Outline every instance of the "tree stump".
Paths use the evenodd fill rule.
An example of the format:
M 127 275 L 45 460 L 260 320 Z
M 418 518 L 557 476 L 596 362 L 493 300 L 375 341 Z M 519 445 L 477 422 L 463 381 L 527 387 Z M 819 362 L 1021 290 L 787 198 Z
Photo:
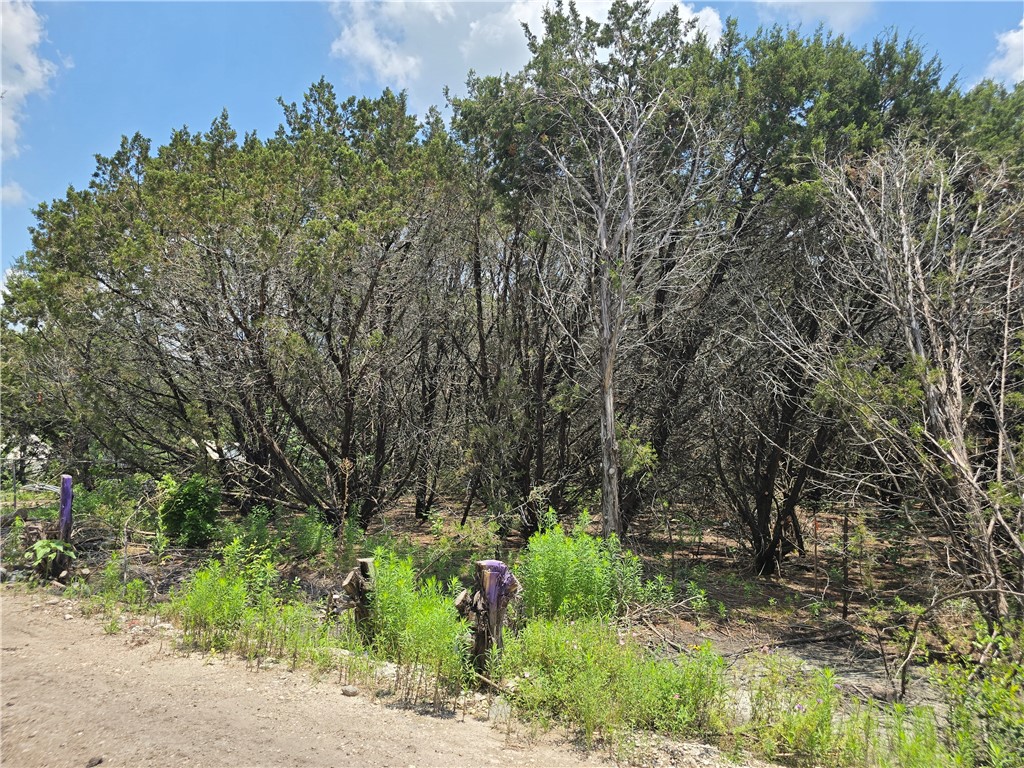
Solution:
M 506 564 L 496 560 L 482 560 L 476 562 L 474 591 L 472 595 L 466 589 L 457 597 L 455 605 L 459 613 L 474 622 L 472 660 L 478 675 L 487 672 L 488 661 L 503 647 L 503 625 L 509 603 L 520 590 L 520 584 Z
M 357 629 L 365 636 L 369 636 L 371 629 L 370 624 L 371 612 L 370 607 L 371 595 L 374 585 L 375 575 L 374 558 L 361 558 L 357 560 L 357 567 L 350 571 L 342 583 L 341 589 L 350 599 L 354 614 Z

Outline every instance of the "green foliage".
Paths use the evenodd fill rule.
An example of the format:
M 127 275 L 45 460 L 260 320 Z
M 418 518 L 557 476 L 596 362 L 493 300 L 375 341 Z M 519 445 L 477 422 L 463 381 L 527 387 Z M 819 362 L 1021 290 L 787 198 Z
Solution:
M 993 636 L 983 627 L 976 627 L 978 649 L 989 648 L 994 657 L 981 669 L 973 670 L 951 665 L 938 668 L 937 680 L 945 696 L 949 711 L 949 727 L 947 743 L 962 765 L 1021 766 L 1020 745 L 1024 743 L 1024 669 L 1020 663 L 1024 651 L 1024 624 L 1017 624 L 1004 633 Z
M 671 590 L 661 577 L 652 581 L 643 581 L 641 561 L 634 554 L 621 548 L 617 537 L 602 539 L 590 535 L 584 530 L 583 517 L 571 535 L 566 535 L 560 524 L 537 533 L 530 538 L 527 549 L 516 565 L 516 573 L 523 587 L 523 606 L 527 616 L 578 618 L 589 616 L 611 616 L 620 614 L 631 604 L 649 605 L 667 601 L 671 596 Z
M 231 647 L 248 606 L 268 611 L 277 607 L 273 589 L 279 579 L 268 552 L 243 548 L 241 541 L 237 539 L 223 549 L 222 560 L 214 559 L 195 572 L 181 588 L 172 594 L 170 611 L 181 619 L 186 641 L 204 649 L 223 650 Z
M 507 639 L 499 670 L 505 678 L 514 678 L 515 690 L 513 697 L 516 707 L 525 715 L 543 720 L 555 720 L 580 729 L 588 743 L 598 734 L 610 739 L 628 728 L 643 728 L 714 741 L 725 726 L 726 691 L 723 659 L 704 645 L 677 660 L 659 660 L 637 647 L 631 639 L 621 638 L 612 625 L 594 619 L 574 621 L 540 619 L 529 622 L 517 637 Z
M 827 669 L 809 677 L 783 662 L 778 656 L 770 654 L 761 658 L 763 670 L 752 691 L 750 733 L 758 741 L 761 752 L 771 759 L 783 757 L 797 766 L 811 766 L 837 761 L 840 750 L 840 734 L 835 727 L 834 721 L 840 698 L 833 674 Z
M 58 556 L 64 556 L 70 559 L 76 559 L 77 556 L 72 545 L 68 542 L 57 539 L 40 539 L 27 548 L 25 555 L 33 567 L 39 569 L 45 573 L 49 572 L 52 564 Z
M 150 599 L 150 591 L 148 585 L 142 580 L 137 578 L 131 580 L 125 585 L 124 594 L 124 601 L 129 609 L 136 612 L 142 612 L 148 606 Z
M 190 642 L 203 649 L 222 650 L 230 647 L 243 617 L 248 597 L 241 575 L 224 567 L 220 561 L 213 560 L 193 574 L 180 591 L 173 594 L 171 605 L 172 612 L 181 620 L 186 642 Z
M 25 533 L 25 520 L 19 516 L 15 516 L 12 522 L 10 530 L 7 536 L 3 540 L 3 552 L 9 560 L 12 554 L 21 557 L 24 551 L 26 534 Z
M 881 768 L 927 768 L 934 766 L 974 765 L 955 757 L 943 743 L 934 710 L 928 707 L 908 708 L 900 704 L 885 706 L 850 700 L 843 694 L 830 669 L 807 673 L 794 661 L 774 653 L 757 657 L 752 663 L 751 717 L 740 733 L 753 750 L 771 760 L 794 766 L 877 766 Z
M 180 538 L 186 546 L 202 546 L 213 540 L 220 501 L 220 489 L 203 475 L 193 475 L 184 483 L 179 485 L 170 475 L 166 475 L 159 483 L 166 496 L 159 513 L 169 535 Z
M 143 475 L 135 475 L 127 478 L 113 477 L 99 477 L 94 480 L 92 490 L 80 485 L 75 486 L 73 503 L 75 516 L 80 519 L 94 517 L 99 519 L 118 529 L 122 528 L 127 520 L 139 507 L 143 494 L 142 488 L 147 476 Z
M 440 706 L 443 698 L 459 692 L 472 678 L 468 652 L 468 626 L 455 610 L 453 597 L 460 584 L 454 580 L 445 588 L 432 577 L 418 584 L 411 558 L 400 558 L 390 551 L 379 549 L 375 551 L 376 578 L 371 600 L 371 618 L 374 648 L 381 654 L 398 662 L 405 680 L 398 683 L 405 697 L 415 701 L 429 684 L 433 684 L 433 698 L 435 706 Z
M 306 514 L 295 516 L 288 524 L 284 531 L 284 539 L 288 544 L 290 550 L 298 559 L 313 559 L 328 552 L 334 543 L 334 536 L 331 526 L 324 522 L 317 512 L 312 510 Z

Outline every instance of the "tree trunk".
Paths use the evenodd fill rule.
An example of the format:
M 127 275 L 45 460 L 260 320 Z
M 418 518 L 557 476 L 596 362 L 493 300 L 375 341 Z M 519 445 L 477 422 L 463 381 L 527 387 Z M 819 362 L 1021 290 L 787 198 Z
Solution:
M 600 364 L 601 430 L 602 452 L 602 510 L 603 532 L 605 536 L 622 536 L 622 526 L 619 493 L 619 450 L 616 435 L 614 374 L 615 370 L 615 354 L 614 321 L 612 315 L 612 285 L 611 265 L 606 258 L 601 268 L 600 285 L 600 314 L 601 318 L 600 339 L 601 360 Z

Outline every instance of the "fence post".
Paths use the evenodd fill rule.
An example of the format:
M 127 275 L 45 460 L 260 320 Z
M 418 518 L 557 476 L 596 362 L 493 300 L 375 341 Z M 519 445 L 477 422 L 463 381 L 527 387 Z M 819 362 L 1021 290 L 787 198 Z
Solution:
M 342 590 L 349 596 L 353 605 L 355 621 L 357 627 L 364 637 L 368 637 L 371 613 L 370 608 L 370 596 L 374 587 L 375 575 L 374 557 L 357 559 L 357 568 L 352 569 L 346 577 L 341 586 Z
M 486 673 L 488 660 L 496 648 L 499 652 L 503 645 L 502 631 L 508 604 L 520 589 L 520 584 L 506 564 L 497 560 L 483 560 L 475 562 L 475 590 L 471 598 L 466 590 L 457 597 L 456 608 L 462 616 L 472 616 L 474 623 L 474 635 L 472 655 L 474 667 L 478 674 Z
M 61 476 L 59 526 L 59 536 L 62 541 L 69 543 L 71 535 L 73 521 L 72 512 L 73 488 L 73 480 L 71 475 L 65 474 Z

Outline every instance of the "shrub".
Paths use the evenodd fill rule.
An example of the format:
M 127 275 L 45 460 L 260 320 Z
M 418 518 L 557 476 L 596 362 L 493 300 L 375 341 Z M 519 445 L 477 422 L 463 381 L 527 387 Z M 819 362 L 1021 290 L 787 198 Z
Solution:
M 159 483 L 167 495 L 160 508 L 160 515 L 168 534 L 180 538 L 186 546 L 204 546 L 213 539 L 220 500 L 220 489 L 203 475 L 192 475 L 185 483 L 178 485 L 170 475 L 166 475 Z
M 418 586 L 411 558 L 400 558 L 388 550 L 378 549 L 375 553 L 375 585 L 371 600 L 371 621 L 373 628 L 373 645 L 379 653 L 398 662 L 401 674 L 395 683 L 404 699 L 413 703 L 431 694 L 435 707 L 441 707 L 444 698 L 457 694 L 471 678 L 468 654 L 468 624 L 458 616 L 452 597 L 459 584 L 454 580 L 446 591 L 433 577 Z
M 610 616 L 620 614 L 630 604 L 649 604 L 664 601 L 671 597 L 671 590 L 661 578 L 646 583 L 642 577 L 642 566 L 638 557 L 621 547 L 615 535 L 603 540 L 585 533 L 582 518 L 571 535 L 567 535 L 559 524 L 531 536 L 526 551 L 517 564 L 517 575 L 523 586 L 523 606 L 527 616 L 578 618 L 590 616 Z
M 230 646 L 244 614 L 247 598 L 245 585 L 240 575 L 224 568 L 218 560 L 212 560 L 204 567 L 196 571 L 186 583 L 183 589 L 172 596 L 172 612 L 180 618 L 186 642 L 190 642 L 203 649 L 224 650 Z
M 316 510 L 311 510 L 306 514 L 295 517 L 288 526 L 285 535 L 290 547 L 299 558 L 306 559 L 314 558 L 329 551 L 334 542 L 334 536 L 331 526 L 324 522 L 321 513 Z
M 613 626 L 595 619 L 568 622 L 563 619 L 541 619 L 529 622 L 518 637 L 508 638 L 497 673 L 515 680 L 514 703 L 523 714 L 543 720 L 554 719 L 579 728 L 589 743 L 598 732 L 608 738 L 627 728 L 641 728 L 715 740 L 724 727 L 725 694 L 724 661 L 706 645 L 676 660 L 658 659 L 636 646 L 632 640 L 620 639 Z
M 243 548 L 241 541 L 237 539 L 223 549 L 222 561 L 214 559 L 195 572 L 179 591 L 172 594 L 171 611 L 181 619 L 186 641 L 204 649 L 225 650 L 231 648 L 248 606 L 268 614 L 279 607 L 272 590 L 279 578 L 268 553 Z
M 962 765 L 1024 766 L 1024 759 L 1019 756 L 1020 745 L 1024 743 L 1024 669 L 1019 660 L 1024 652 L 1024 624 L 1008 627 L 1007 632 L 992 636 L 982 626 L 976 627 L 976 647 L 990 647 L 995 654 L 984 667 L 975 671 L 952 665 L 938 668 L 937 681 L 944 693 L 949 709 L 948 746 Z

